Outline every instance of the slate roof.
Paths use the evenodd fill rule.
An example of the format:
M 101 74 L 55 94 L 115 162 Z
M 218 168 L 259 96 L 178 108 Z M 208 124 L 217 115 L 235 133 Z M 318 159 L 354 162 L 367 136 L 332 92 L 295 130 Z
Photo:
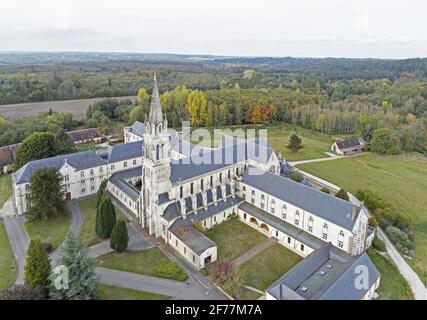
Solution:
M 356 139 L 352 139 L 336 141 L 338 148 L 343 149 L 351 148 L 357 146 L 362 146 L 359 140 L 355 138 Z
M 140 157 L 142 157 L 142 153 L 143 141 L 138 141 L 134 142 L 121 144 L 116 145 L 111 148 L 108 153 L 108 162 L 111 163 L 130 159 Z
M 174 235 L 184 243 L 194 252 L 198 255 L 202 254 L 204 252 L 209 248 L 216 247 L 215 243 L 193 227 L 191 224 L 181 224 L 177 223 L 172 225 L 169 229 Z
M 266 290 L 277 299 L 284 300 L 302 299 L 317 300 L 360 300 L 379 278 L 380 274 L 366 253 L 354 257 L 350 256 L 344 261 L 338 261 L 332 254 L 333 245 L 329 243 L 313 252 Z M 359 274 L 356 269 L 359 265 L 367 268 L 368 272 L 368 289 L 358 288 L 355 286 L 356 278 Z
M 19 142 L 18 144 L 8 145 L 10 146 L 5 146 L 0 148 L 0 167 L 6 166 L 12 164 L 14 160 L 14 155 L 16 151 L 17 151 L 21 144 Z
M 349 202 L 325 193 L 313 188 L 284 177 L 267 172 L 262 171 L 254 167 L 249 167 L 243 175 L 242 182 L 267 193 L 284 201 L 327 220 L 348 230 L 352 230 L 358 215 L 362 211 L 360 207 L 355 206 Z M 356 215 L 352 218 L 353 208 L 356 210 Z
M 134 201 L 137 201 L 139 197 L 140 193 L 140 191 L 136 188 L 124 180 L 116 177 L 110 177 L 110 181 L 123 192 Z
M 135 121 L 131 127 L 130 126 L 129 131 L 141 137 L 143 137 L 143 134 L 146 133 L 146 126 L 142 122 L 136 121 Z
M 90 128 L 86 129 L 78 130 L 68 132 L 66 133 L 70 138 L 73 142 L 78 142 L 100 138 L 104 138 L 105 136 L 103 135 L 94 128 Z
M 77 170 L 82 170 L 99 166 L 106 164 L 108 163 L 99 156 L 89 149 L 88 151 L 84 151 L 75 153 L 57 156 L 33 161 L 30 161 L 15 173 L 14 174 L 15 180 L 17 184 L 25 183 L 29 181 L 32 175 L 37 169 L 51 167 L 59 169 L 64 165 L 65 161 L 71 166 Z
M 286 161 L 282 161 L 280 165 L 280 174 L 284 176 L 287 176 L 291 174 L 294 168 Z
M 138 166 L 133 168 L 117 172 L 113 174 L 112 174 L 110 178 L 127 179 L 139 176 L 142 176 L 143 169 L 142 166 Z
M 240 140 L 234 137 L 229 136 L 224 137 L 218 148 L 214 149 L 202 148 L 190 144 L 187 148 L 191 148 L 191 156 L 171 162 L 171 182 L 175 183 L 203 175 L 216 170 L 222 169 L 240 162 L 250 159 L 266 164 L 273 153 L 273 149 L 266 144 L 263 140 L 258 139 L 247 141 Z M 175 144 L 180 148 L 187 142 L 181 140 Z

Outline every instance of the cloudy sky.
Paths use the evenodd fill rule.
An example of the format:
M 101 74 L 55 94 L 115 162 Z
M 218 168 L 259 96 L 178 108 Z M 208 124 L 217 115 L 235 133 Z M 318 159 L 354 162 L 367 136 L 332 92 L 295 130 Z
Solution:
M 0 51 L 102 51 L 125 52 L 155 52 L 259 56 L 362 57 L 400 58 L 427 56 L 427 1 L 421 0 L 207 0 L 121 0 L 114 1 L 99 0 L 0 0 Z

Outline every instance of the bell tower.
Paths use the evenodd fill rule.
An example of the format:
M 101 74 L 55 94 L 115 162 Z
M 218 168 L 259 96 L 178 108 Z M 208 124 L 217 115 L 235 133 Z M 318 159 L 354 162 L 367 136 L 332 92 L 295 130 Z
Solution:
M 142 227 L 148 227 L 150 235 L 160 236 L 160 213 L 158 209 L 158 195 L 169 191 L 172 186 L 170 179 L 170 175 L 171 169 L 170 164 L 171 158 L 170 135 L 168 132 L 168 125 L 167 120 L 162 111 L 156 77 L 154 73 L 154 83 L 148 120 L 145 124 L 146 128 L 146 132 L 143 136 L 144 141 L 142 153 L 143 157 L 143 174 L 142 178 L 141 201 L 142 208 L 141 209 L 142 215 L 141 219 Z

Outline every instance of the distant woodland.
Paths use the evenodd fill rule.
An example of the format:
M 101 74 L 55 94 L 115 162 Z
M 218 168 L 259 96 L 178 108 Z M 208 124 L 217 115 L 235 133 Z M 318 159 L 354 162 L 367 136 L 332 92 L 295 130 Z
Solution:
M 328 134 L 354 134 L 369 142 L 373 150 L 379 153 L 390 154 L 406 151 L 426 152 L 427 96 L 427 59 L 389 60 L 367 59 L 306 59 L 284 58 L 249 58 L 169 55 L 75 54 L 0 54 L 0 104 L 25 102 L 133 95 L 139 95 L 136 103 L 106 99 L 89 107 L 85 123 L 75 123 L 61 114 L 50 114 L 48 124 L 45 116 L 0 123 L 0 144 L 4 145 L 20 141 L 34 127 L 47 129 L 65 126 L 67 130 L 75 126 L 94 126 L 108 132 L 115 123 L 129 124 L 136 120 L 144 121 L 148 110 L 153 71 L 157 72 L 163 107 L 171 126 L 179 128 L 182 120 L 189 120 L 194 127 L 214 127 L 231 125 L 288 123 Z

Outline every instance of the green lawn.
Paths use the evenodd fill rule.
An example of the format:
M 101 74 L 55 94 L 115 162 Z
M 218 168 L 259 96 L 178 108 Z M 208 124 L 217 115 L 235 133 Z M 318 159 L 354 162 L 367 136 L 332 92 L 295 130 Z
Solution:
M 411 290 L 408 284 L 392 262 L 387 258 L 377 253 L 378 254 L 371 254 L 370 256 L 372 260 L 381 274 L 380 286 L 377 292 L 379 296 L 378 299 L 383 300 L 414 300 L 413 295 Z
M 102 241 L 103 240 L 98 238 L 95 232 L 96 207 L 96 197 L 92 197 L 87 199 L 78 201 L 78 204 L 84 216 L 84 219 L 80 235 L 83 240 L 89 246 L 93 245 Z M 123 219 L 127 221 L 123 213 L 121 213 L 116 207 L 117 217 Z
M 12 193 L 11 184 L 11 176 L 9 175 L 1 175 L 0 178 L 0 208 L 2 208 L 7 199 L 11 197 Z
M 160 249 L 156 248 L 152 248 L 144 251 L 129 251 L 122 253 L 111 253 L 98 258 L 99 264 L 102 267 L 124 271 L 171 279 L 182 281 L 186 280 L 187 276 L 175 263 L 171 261 L 164 255 Z
M 264 235 L 243 223 L 236 217 L 232 217 L 230 220 L 216 226 L 210 230 L 205 235 L 217 244 L 218 256 L 218 260 L 233 260 L 249 250 L 259 243 L 266 239 Z
M 329 151 L 334 138 L 334 137 L 307 129 L 297 127 L 287 124 L 279 124 L 281 125 L 267 127 L 267 141 L 276 151 L 281 153 L 287 160 L 292 161 L 309 159 L 326 157 L 325 152 Z M 288 144 L 289 136 L 295 132 L 302 138 L 302 143 L 304 147 L 297 152 L 292 152 L 285 146 Z M 198 141 L 192 140 L 191 142 L 202 146 L 215 147 L 221 139 L 221 135 L 213 136 L 213 129 L 208 129 L 211 133 L 211 141 Z M 225 128 L 226 129 L 234 130 L 240 128 L 244 130 L 252 128 L 266 128 L 262 126 L 255 126 L 233 126 Z M 335 138 L 344 137 L 343 135 L 337 136 Z
M 390 203 L 398 210 L 409 214 L 414 219 L 415 251 L 415 260 L 410 262 L 415 271 L 427 282 L 427 198 L 426 194 L 427 186 L 427 158 L 417 155 L 380 156 L 375 154 L 367 153 L 357 157 L 299 165 L 298 168 L 323 178 L 353 193 L 359 189 L 370 189 Z
M 7 237 L 6 232 L 4 226 L 0 223 L 0 290 L 6 288 L 14 282 L 16 278 L 17 274 L 17 269 L 15 259 Z
M 115 286 L 103 284 L 99 284 L 98 289 L 98 299 L 101 300 L 168 300 L 171 298 L 168 296 L 147 292 L 140 291 L 131 289 L 123 288 Z
M 265 290 L 294 266 L 299 262 L 302 258 L 278 243 L 277 242 L 251 259 L 242 264 L 238 269 L 239 272 L 243 280 L 244 284 L 254 287 L 261 290 Z
M 71 219 L 71 213 L 67 212 L 66 214 L 61 215 L 44 220 L 33 221 L 29 221 L 25 223 L 25 227 L 31 240 L 37 238 L 46 243 L 51 243 L 54 250 L 57 249 L 64 240 L 69 230 Z

